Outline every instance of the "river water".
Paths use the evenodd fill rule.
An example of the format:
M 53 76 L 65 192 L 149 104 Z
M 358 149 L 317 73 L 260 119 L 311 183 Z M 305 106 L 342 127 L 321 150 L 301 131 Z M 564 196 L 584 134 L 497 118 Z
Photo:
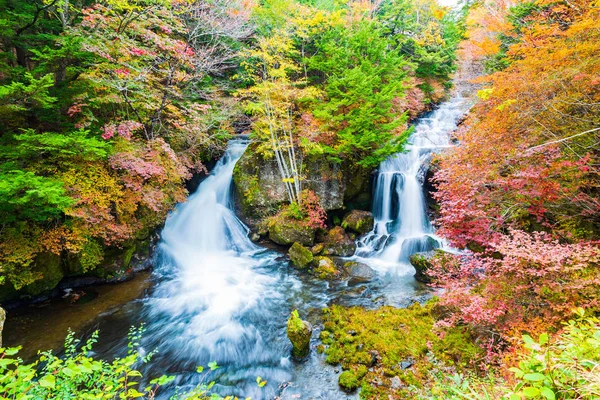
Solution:
M 471 104 L 459 96 L 443 104 L 417 122 L 406 152 L 389 158 L 381 164 L 375 184 L 373 211 L 376 221 L 374 230 L 357 241 L 357 252 L 352 258 L 368 264 L 378 273 L 372 282 L 349 286 L 347 282 L 319 282 L 295 270 L 279 253 L 257 246 L 248 239 L 248 228 L 235 216 L 232 188 L 232 174 L 235 164 L 247 147 L 248 139 L 240 138 L 231 141 L 225 154 L 208 177 L 188 199 L 170 214 L 163 229 L 152 276 L 129 286 L 111 286 L 116 289 L 129 290 L 122 303 L 104 308 L 99 316 L 93 301 L 80 307 L 77 322 L 69 320 L 69 313 L 56 313 L 63 305 L 55 301 L 42 308 L 18 311 L 7 320 L 6 344 L 57 348 L 56 337 L 64 337 L 66 324 L 70 323 L 83 338 L 96 329 L 100 329 L 100 340 L 95 349 L 98 356 L 110 358 L 126 353 L 126 334 L 129 327 L 145 323 L 146 330 L 142 344 L 145 351 L 158 350 L 151 363 L 140 367 L 145 376 L 175 375 L 174 383 L 182 392 L 191 389 L 203 379 L 216 381 L 215 389 L 218 393 L 258 399 L 274 398 L 331 399 L 356 398 L 339 391 L 337 384 L 339 369 L 324 364 L 324 357 L 316 353 L 320 310 L 330 304 L 359 305 L 372 308 L 387 304 L 401 307 L 427 298 L 431 292 L 413 279 L 414 270 L 407 261 L 411 253 L 445 246 L 444 241 L 436 236 L 428 218 L 422 186 L 427 163 L 432 153 L 449 145 L 449 135 Z M 316 326 L 310 358 L 302 363 L 292 362 L 285 330 L 287 318 L 293 308 Z M 221 367 L 204 378 L 195 373 L 196 367 L 214 361 Z M 259 389 L 256 383 L 257 375 L 268 381 L 266 387 Z M 45 333 L 49 337 L 46 343 L 39 337 Z M 45 332 L 40 332 L 39 326 L 45 326 Z

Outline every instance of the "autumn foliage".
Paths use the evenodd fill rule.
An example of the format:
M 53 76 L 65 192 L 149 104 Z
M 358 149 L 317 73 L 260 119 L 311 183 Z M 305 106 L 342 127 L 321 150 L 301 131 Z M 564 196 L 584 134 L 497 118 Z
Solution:
M 441 169 L 436 176 L 441 213 L 441 233 L 456 246 L 472 250 L 464 255 L 440 264 L 434 273 L 447 291 L 442 302 L 452 310 L 447 322 L 463 322 L 501 333 L 505 339 L 519 330 L 537 331 L 560 322 L 574 306 L 598 311 L 600 215 L 599 159 L 600 119 L 600 31 L 598 27 L 600 9 L 594 1 L 553 1 L 539 0 L 532 2 L 483 1 L 471 11 L 468 30 L 469 38 L 464 50 L 480 55 L 489 73 L 478 81 L 485 86 L 478 94 L 480 98 L 466 122 L 455 134 L 460 144 L 440 157 Z

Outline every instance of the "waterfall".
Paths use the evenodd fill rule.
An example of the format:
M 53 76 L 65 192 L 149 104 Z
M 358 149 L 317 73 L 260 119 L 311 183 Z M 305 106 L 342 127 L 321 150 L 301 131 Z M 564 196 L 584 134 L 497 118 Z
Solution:
M 380 165 L 375 182 L 372 211 L 375 219 L 374 230 L 358 240 L 357 245 L 356 257 L 371 263 L 376 268 L 382 270 L 394 269 L 397 273 L 411 273 L 415 271 L 409 266 L 409 256 L 417 252 L 431 250 L 445 245 L 443 240 L 435 235 L 427 213 L 423 186 L 428 166 L 434 152 L 449 146 L 451 132 L 456 129 L 459 120 L 465 111 L 465 98 L 454 98 L 418 121 L 414 132 L 409 139 L 404 152 L 391 156 Z
M 235 374 L 227 377 L 230 381 L 223 389 L 224 393 L 238 392 L 248 395 L 256 391 L 256 385 L 251 385 L 259 374 L 280 380 L 289 379 L 289 371 L 279 364 L 286 342 L 282 341 L 276 346 L 268 346 L 270 332 L 264 331 L 258 321 L 271 312 L 269 307 L 284 308 L 285 298 L 273 288 L 281 289 L 294 284 L 293 280 L 282 281 L 273 271 L 276 255 L 257 246 L 248 239 L 248 229 L 235 215 L 232 188 L 233 168 L 249 144 L 247 139 L 233 139 L 229 144 L 226 152 L 211 173 L 185 203 L 179 205 L 169 216 L 163 229 L 158 251 L 156 274 L 162 275 L 162 280 L 147 300 L 143 311 L 148 324 L 148 336 L 152 337 L 160 351 L 160 357 L 194 368 L 215 360 L 222 367 L 219 371 Z M 192 373 L 178 376 L 177 385 L 194 385 L 198 378 Z M 259 369 L 265 363 L 269 365 L 268 373 Z M 267 329 L 278 331 L 264 323 Z

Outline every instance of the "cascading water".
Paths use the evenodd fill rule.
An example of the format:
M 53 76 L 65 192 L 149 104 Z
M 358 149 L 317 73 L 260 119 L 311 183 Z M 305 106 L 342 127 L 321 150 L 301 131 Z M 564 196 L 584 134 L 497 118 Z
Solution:
M 198 381 L 198 376 L 192 372 L 196 366 L 215 361 L 223 367 L 211 375 L 211 379 L 219 379 L 216 389 L 226 394 L 236 394 L 260 398 L 264 393 L 256 392 L 255 377 L 262 376 L 280 382 L 290 378 L 289 363 L 285 349 L 288 343 L 272 337 L 282 334 L 283 326 L 271 326 L 266 319 L 280 310 L 287 310 L 288 299 L 284 295 L 286 286 L 291 293 L 300 284 L 293 277 L 277 275 L 276 267 L 281 264 L 275 261 L 276 255 L 259 248 L 248 239 L 248 229 L 235 215 L 231 191 L 233 168 L 249 144 L 247 139 L 231 140 L 225 155 L 186 203 L 179 205 L 166 221 L 158 254 L 159 267 L 156 271 L 164 277 L 144 306 L 145 320 L 150 321 L 147 330 L 152 341 L 147 347 L 154 345 L 160 349 L 160 358 L 176 365 L 177 385 L 192 388 Z
M 435 234 L 427 217 L 422 185 L 427 162 L 432 152 L 446 146 L 459 118 L 468 108 L 468 102 L 459 97 L 442 105 L 428 116 L 419 120 L 406 152 L 389 158 L 380 167 L 375 189 L 373 210 L 376 220 L 375 229 L 360 240 L 355 258 L 372 266 L 378 273 L 375 281 L 357 284 L 319 281 L 288 266 L 278 253 L 262 249 L 247 238 L 248 228 L 235 216 L 231 189 L 233 168 L 249 144 L 247 139 L 232 139 L 224 156 L 187 202 L 178 206 L 167 219 L 156 256 L 152 290 L 144 297 L 99 316 L 90 323 L 89 332 L 100 328 L 101 339 L 95 348 L 99 356 L 107 359 L 127 353 L 126 332 L 129 326 L 146 324 L 143 349 L 158 351 L 150 364 L 139 366 L 145 376 L 173 375 L 181 393 L 193 388 L 202 380 L 195 368 L 215 360 L 221 367 L 203 379 L 217 382 L 213 389 L 224 395 L 250 396 L 255 400 L 278 397 L 282 399 L 340 399 L 357 398 L 340 391 L 337 383 L 339 371 L 325 365 L 323 357 L 313 350 L 307 362 L 296 364 L 290 360 L 290 344 L 286 336 L 286 320 L 291 310 L 298 309 L 302 317 L 318 323 L 320 309 L 333 302 L 347 306 L 358 305 L 372 307 L 387 304 L 398 306 L 409 305 L 422 293 L 412 277 L 413 269 L 407 261 L 410 254 L 444 244 Z M 257 375 L 267 380 L 267 387 L 259 389 L 256 384 Z
M 406 152 L 397 154 L 389 158 L 381 164 L 376 179 L 373 200 L 373 212 L 375 219 L 374 229 L 358 241 L 357 246 L 356 258 L 365 260 L 381 272 L 392 271 L 396 274 L 409 274 L 414 271 L 407 260 L 411 254 L 444 246 L 444 241 L 435 235 L 427 214 L 423 186 L 427 169 L 432 153 L 448 146 L 451 132 L 457 127 L 457 123 L 468 107 L 464 98 L 455 98 L 443 104 L 437 109 L 418 121 L 406 147 Z

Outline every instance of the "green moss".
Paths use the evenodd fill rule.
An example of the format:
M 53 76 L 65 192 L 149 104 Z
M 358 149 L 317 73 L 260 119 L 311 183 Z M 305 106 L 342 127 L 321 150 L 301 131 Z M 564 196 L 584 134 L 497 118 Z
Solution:
M 122 267 L 125 269 L 129 268 L 131 264 L 131 261 L 136 249 L 135 245 L 128 248 L 127 249 L 123 255 L 123 262 Z
M 334 279 L 338 277 L 340 273 L 337 269 L 334 262 L 330 258 L 326 257 L 314 257 L 315 267 L 312 272 L 317 278 L 325 280 L 330 280 Z
M 91 239 L 87 241 L 79 255 L 79 260 L 82 271 L 80 272 L 86 272 L 91 270 L 100 265 L 104 258 L 104 252 L 102 247 L 99 243 Z
M 290 245 L 296 242 L 304 246 L 313 246 L 316 229 L 306 225 L 304 222 L 279 214 L 269 220 L 268 230 L 270 240 L 281 245 Z
M 310 341 L 312 330 L 311 326 L 300 318 L 297 310 L 293 310 L 287 322 L 287 335 L 292 345 L 292 353 L 295 358 L 303 358 L 308 355 L 310 348 Z
M 55 288 L 62 279 L 64 275 L 61 263 L 61 259 L 60 256 L 49 253 L 41 253 L 36 257 L 35 264 L 35 271 L 40 274 L 40 279 L 24 287 L 23 292 L 31 296 L 37 296 Z
M 359 379 L 356 374 L 352 371 L 344 371 L 339 377 L 339 384 L 341 388 L 348 392 L 352 392 L 360 387 L 360 383 Z
M 291 262 L 297 267 L 301 269 L 308 267 L 313 260 L 314 257 L 311 251 L 297 242 L 295 242 L 291 247 L 288 252 Z
M 375 310 L 367 310 L 358 307 L 346 308 L 335 305 L 324 310 L 324 323 L 327 329 L 321 333 L 321 341 L 328 346 L 325 351 L 326 361 L 331 364 L 341 364 L 343 368 L 349 370 L 357 382 L 352 381 L 350 374 L 346 374 L 347 384 L 353 387 L 362 386 L 361 398 L 411 398 L 408 386 L 420 387 L 429 380 L 430 372 L 434 367 L 430 360 L 431 356 L 459 370 L 468 366 L 470 362 L 481 359 L 483 352 L 474 342 L 467 327 L 452 328 L 439 337 L 433 330 L 437 300 L 432 300 L 423 306 L 416 304 L 404 309 L 398 309 L 388 306 Z M 401 387 L 392 388 L 392 379 L 399 379 L 402 383 Z M 427 342 L 434 344 L 429 349 Z

